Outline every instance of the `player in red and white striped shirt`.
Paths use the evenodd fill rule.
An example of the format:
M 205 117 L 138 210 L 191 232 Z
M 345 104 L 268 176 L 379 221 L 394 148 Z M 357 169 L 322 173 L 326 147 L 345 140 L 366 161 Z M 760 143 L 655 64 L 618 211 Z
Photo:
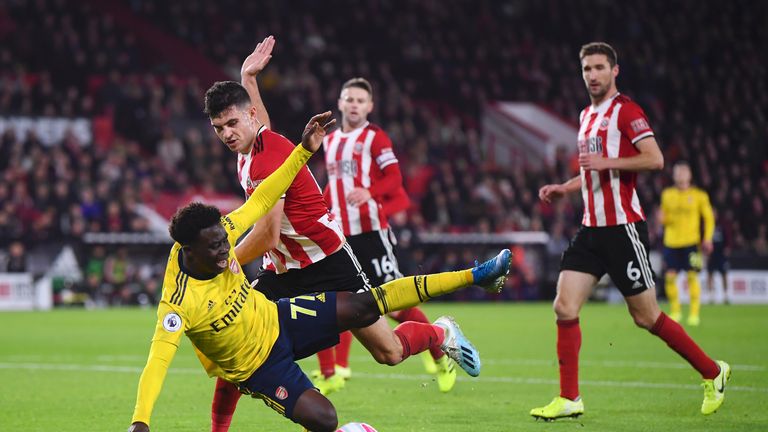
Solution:
M 356 292 L 372 288 L 364 272 L 336 221 L 330 216 L 321 191 L 308 169 L 304 167 L 289 188 L 283 200 L 253 226 L 253 230 L 234 248 L 238 261 L 244 265 L 266 252 L 265 266 L 259 273 L 253 286 L 271 300 L 328 291 L 346 291 Z M 274 170 L 275 164 L 292 145 L 286 138 L 269 130 L 269 117 L 261 99 L 255 77 L 269 62 L 275 41 L 271 36 L 264 39 L 244 62 L 241 73 L 243 85 L 231 81 L 216 83 L 206 93 L 206 107 L 217 134 L 229 149 L 238 153 L 239 179 L 247 193 Z M 440 327 L 429 323 L 411 323 L 407 330 L 392 330 L 383 317 L 367 327 L 352 331 L 380 364 L 397 365 L 409 356 L 440 345 Z M 240 394 L 234 384 L 218 379 L 212 407 L 212 432 L 227 431 Z M 335 363 L 333 347 L 318 353 L 322 370 L 332 373 L 328 378 L 313 383 L 324 395 L 344 386 L 344 378 L 333 374 Z
M 581 47 L 580 55 L 583 76 L 592 104 L 581 112 L 578 139 L 580 174 L 564 183 L 547 185 L 540 189 L 539 196 L 544 202 L 550 202 L 567 194 L 581 190 L 585 206 L 581 227 L 563 255 L 554 306 L 557 319 L 557 348 L 560 372 L 560 394 L 549 405 L 531 410 L 531 416 L 547 420 L 582 415 L 585 409 L 578 388 L 578 356 L 581 343 L 579 312 L 599 279 L 607 272 L 625 298 L 629 311 L 637 325 L 648 330 L 663 340 L 694 367 L 704 378 L 705 395 L 701 410 L 705 414 L 711 414 L 723 403 L 725 383 L 730 375 L 730 367 L 723 361 L 716 362 L 706 355 L 678 324 L 661 311 L 657 303 L 654 276 L 648 257 L 649 252 L 647 227 L 636 189 L 638 172 L 662 169 L 663 157 L 646 116 L 642 109 L 628 97 L 618 93 L 615 80 L 619 72 L 616 53 L 610 45 L 597 41 Z
M 401 276 L 395 254 L 396 239 L 389 226 L 383 204 L 386 200 L 408 198 L 402 187 L 402 175 L 390 138 L 380 127 L 368 121 L 368 116 L 374 108 L 372 85 L 363 78 L 353 78 L 343 84 L 338 102 L 338 108 L 342 115 L 341 126 L 323 139 L 328 183 L 324 190 L 325 197 L 336 219 L 340 221 L 347 239 L 372 284 L 377 286 Z M 422 356 L 427 371 L 436 373 L 439 390 L 449 392 L 455 384 L 456 372 L 454 366 L 437 347 L 430 349 L 431 356 L 425 352 Z M 397 328 L 407 332 L 411 326 L 410 321 L 429 323 L 428 317 L 418 308 L 414 307 L 389 315 L 402 324 Z M 336 369 L 348 376 L 350 372 L 348 362 L 351 333 L 343 334 L 336 350 Z

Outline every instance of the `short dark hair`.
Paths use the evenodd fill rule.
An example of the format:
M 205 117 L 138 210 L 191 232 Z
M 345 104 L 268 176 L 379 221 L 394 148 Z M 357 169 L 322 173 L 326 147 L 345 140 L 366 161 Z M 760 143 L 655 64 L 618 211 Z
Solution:
M 204 112 L 208 117 L 212 119 L 217 117 L 232 106 L 236 106 L 242 108 L 250 105 L 251 101 L 246 89 L 239 83 L 232 81 L 220 81 L 213 84 L 205 93 L 204 106 Z
M 172 218 L 169 228 L 169 232 L 173 240 L 184 246 L 189 245 L 197 240 L 201 230 L 205 229 L 220 223 L 221 218 L 221 214 L 218 208 L 198 202 L 193 202 L 177 211 Z
M 686 160 L 678 160 L 678 161 L 674 163 L 673 168 L 678 166 L 691 168 L 689 162 Z
M 580 50 L 579 56 L 580 60 L 587 56 L 597 54 L 601 54 L 606 55 L 607 58 L 611 67 L 614 67 L 617 63 L 617 54 L 612 46 L 604 42 L 592 42 L 582 46 Z
M 372 101 L 373 95 L 372 86 L 369 81 L 364 78 L 360 77 L 357 77 L 350 79 L 344 83 L 341 89 L 342 91 L 347 88 L 353 87 L 360 88 L 366 90 L 369 94 Z

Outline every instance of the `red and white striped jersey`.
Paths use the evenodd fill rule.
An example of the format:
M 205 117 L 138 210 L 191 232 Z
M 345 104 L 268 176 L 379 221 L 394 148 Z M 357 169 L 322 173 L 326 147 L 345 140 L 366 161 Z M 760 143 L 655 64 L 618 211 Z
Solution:
M 608 158 L 630 157 L 640 153 L 635 144 L 641 140 L 654 135 L 647 118 L 642 109 L 627 96 L 618 94 L 596 107 L 591 105 L 583 110 L 580 115 L 580 126 L 578 134 L 578 148 L 580 153 L 597 153 Z M 637 172 L 614 170 L 588 171 L 581 168 L 582 196 L 585 204 L 582 224 L 586 226 L 597 227 L 632 223 L 646 219 L 636 191 Z
M 385 230 L 389 226 L 382 205 L 373 197 L 359 207 L 348 205 L 346 197 L 355 187 L 369 188 L 385 175 L 381 172 L 385 167 L 398 163 L 390 138 L 378 125 L 367 123 L 366 124 L 345 134 L 339 129 L 335 130 L 324 139 L 325 160 L 328 177 L 328 184 L 326 192 L 329 196 L 333 214 L 341 222 L 345 235 L 355 235 L 376 230 Z
M 341 228 L 328 210 L 320 188 L 309 169 L 305 166 L 300 171 L 284 196 L 284 207 L 280 230 L 280 237 L 277 247 L 267 252 L 264 257 L 264 264 L 267 269 L 282 273 L 292 269 L 303 268 L 320 260 L 338 250 L 345 241 Z M 238 178 L 247 196 L 252 194 L 257 185 L 277 169 L 287 158 L 295 147 L 287 138 L 262 126 L 250 153 L 238 155 Z

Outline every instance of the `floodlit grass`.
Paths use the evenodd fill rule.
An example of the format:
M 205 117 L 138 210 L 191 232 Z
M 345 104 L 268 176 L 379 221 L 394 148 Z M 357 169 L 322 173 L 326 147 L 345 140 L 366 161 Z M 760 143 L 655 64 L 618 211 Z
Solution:
M 418 356 L 397 367 L 378 366 L 356 342 L 352 349 L 353 378 L 342 392 L 332 395 L 341 422 L 364 421 L 383 431 L 688 431 L 768 431 L 768 306 L 703 306 L 701 327 L 689 329 L 692 336 L 711 356 L 730 362 L 734 369 L 725 404 L 716 414 L 706 417 L 698 413 L 703 395 L 698 374 L 656 337 L 634 327 L 624 307 L 589 303 L 581 316 L 583 335 L 581 375 L 586 414 L 577 420 L 568 419 L 552 423 L 536 422 L 528 414 L 530 408 L 548 403 L 558 392 L 554 318 L 549 304 L 469 304 L 435 303 L 425 307 L 430 317 L 451 313 L 481 352 L 484 366 L 480 377 L 474 380 L 463 374 L 452 393 L 440 394 L 433 379 L 424 373 Z M 134 406 L 138 378 L 146 358 L 155 321 L 154 310 L 118 309 L 98 311 L 61 310 L 45 313 L 0 313 L 2 332 L 0 348 L 0 431 L 118 431 L 127 429 Z M 210 431 L 210 405 L 214 381 L 206 377 L 186 339 L 176 356 L 152 416 L 153 431 Z M 301 431 L 300 427 L 274 413 L 259 401 L 242 398 L 231 431 Z M 300 363 L 307 371 L 317 366 L 314 358 Z

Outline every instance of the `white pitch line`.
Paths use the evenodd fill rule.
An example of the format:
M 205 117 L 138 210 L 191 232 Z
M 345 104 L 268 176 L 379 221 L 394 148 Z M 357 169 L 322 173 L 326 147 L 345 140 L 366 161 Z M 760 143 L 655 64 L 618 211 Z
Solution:
M 626 361 L 618 360 L 611 360 L 599 361 L 580 359 L 580 366 L 592 366 L 605 368 L 656 369 L 690 369 L 689 365 L 681 359 L 679 362 Z M 556 359 L 531 359 L 509 358 L 503 359 L 483 358 L 483 364 L 488 365 L 554 366 L 558 365 Z M 99 355 L 94 360 L 100 362 L 142 362 L 146 360 L 146 356 L 136 355 Z M 35 355 L 9 355 L 0 357 L 0 361 L 19 362 L 23 361 L 32 362 L 44 362 L 52 359 L 51 356 Z M 732 369 L 741 372 L 763 372 L 768 371 L 768 366 L 749 364 L 731 364 Z M 350 360 L 365 362 L 371 361 L 371 357 L 367 355 L 353 355 Z M 56 360 L 82 361 L 82 356 L 57 356 Z
M 138 374 L 142 372 L 143 367 L 104 365 L 67 364 L 43 363 L 0 363 L 0 369 L 19 370 L 59 370 L 93 372 L 128 373 Z M 658 383 L 638 381 L 583 380 L 579 384 L 588 386 L 630 388 L 655 388 L 691 390 L 700 388 L 699 384 Z M 495 377 L 482 377 L 474 378 L 460 377 L 459 380 L 470 382 L 558 385 L 559 381 L 547 378 L 503 377 Z M 355 372 L 355 378 L 382 380 L 421 380 L 431 381 L 434 377 L 425 374 L 371 373 Z M 734 386 L 728 386 L 728 390 L 761 393 L 768 393 L 768 387 Z M 193 374 L 204 375 L 205 373 L 202 368 L 175 368 L 171 367 L 168 373 L 177 374 Z
M 681 362 L 660 362 L 638 361 L 599 361 L 585 360 L 581 359 L 579 362 L 580 366 L 591 366 L 611 368 L 633 368 L 656 369 L 689 369 L 692 367 L 681 359 Z M 483 358 L 482 360 L 484 365 L 520 365 L 543 366 L 557 366 L 557 359 L 489 359 Z M 730 364 L 733 370 L 753 372 L 763 372 L 768 370 L 767 366 L 743 364 Z M 371 361 L 371 356 L 352 356 L 352 360 L 357 361 Z

